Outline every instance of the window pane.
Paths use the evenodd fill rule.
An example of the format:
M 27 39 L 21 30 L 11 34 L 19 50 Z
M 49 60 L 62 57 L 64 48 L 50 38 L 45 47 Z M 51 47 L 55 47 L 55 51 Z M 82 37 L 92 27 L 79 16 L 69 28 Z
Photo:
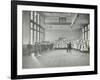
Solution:
M 87 27 L 85 27 L 85 31 L 87 31 Z
M 31 17 L 30 15 L 32 21 L 33 19 L 33 11 L 31 11 L 30 13 Z
M 37 32 L 37 42 L 39 42 L 39 32 Z
M 36 31 L 36 25 L 35 23 L 34 28 Z
M 34 31 L 34 44 L 36 41 L 36 31 Z
M 88 36 L 86 31 L 85 34 L 85 40 L 87 40 Z
M 66 23 L 66 17 L 59 17 L 59 23 Z
M 30 35 L 30 44 L 33 44 L 33 30 L 30 30 L 31 34 Z
M 30 23 L 30 27 L 32 30 L 33 26 L 33 23 Z
M 36 12 L 34 12 L 34 22 L 36 22 Z
M 39 13 L 38 15 L 38 25 L 39 23 Z

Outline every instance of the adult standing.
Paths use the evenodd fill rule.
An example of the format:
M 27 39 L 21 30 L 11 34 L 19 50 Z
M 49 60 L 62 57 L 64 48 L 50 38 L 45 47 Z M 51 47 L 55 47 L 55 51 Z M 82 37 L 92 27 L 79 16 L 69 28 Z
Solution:
M 71 52 L 72 46 L 71 47 L 71 42 L 69 42 L 68 47 L 68 52 Z

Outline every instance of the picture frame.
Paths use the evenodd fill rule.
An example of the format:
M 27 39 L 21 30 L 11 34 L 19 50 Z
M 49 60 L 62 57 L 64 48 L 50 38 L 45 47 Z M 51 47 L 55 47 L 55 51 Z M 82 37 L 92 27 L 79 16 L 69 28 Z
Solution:
M 92 5 L 78 4 L 56 3 L 42 2 L 26 1 L 11 1 L 11 78 L 14 79 L 20 79 L 31 78 L 35 78 L 52 77 L 68 76 L 83 75 L 97 74 L 97 5 Z M 22 32 L 22 12 L 23 10 L 30 11 L 30 10 L 37 11 L 41 11 L 54 12 L 52 11 L 59 12 L 67 12 L 69 9 L 69 12 L 74 13 L 81 13 L 82 10 L 82 13 L 86 14 L 86 13 L 90 14 L 90 26 L 93 26 L 91 27 L 90 28 L 90 45 L 91 43 L 90 50 L 90 65 L 87 67 L 75 67 L 67 68 L 69 67 L 56 68 L 52 68 L 30 69 L 23 69 L 22 66 L 22 47 L 22 36 L 19 35 L 23 35 Z M 63 24 L 67 23 L 62 21 L 67 21 L 65 17 L 61 17 L 61 21 L 59 21 Z M 41 31 L 43 30 L 40 27 Z M 85 32 L 85 28 L 84 31 L 82 32 Z M 88 12 L 85 12 L 86 11 Z

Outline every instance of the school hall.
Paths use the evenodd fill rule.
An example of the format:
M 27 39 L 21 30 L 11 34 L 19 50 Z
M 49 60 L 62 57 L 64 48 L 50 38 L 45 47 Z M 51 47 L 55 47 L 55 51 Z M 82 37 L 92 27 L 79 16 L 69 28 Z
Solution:
M 22 65 L 23 69 L 42 68 L 59 67 L 63 67 L 88 66 L 90 63 L 90 25 L 89 26 L 90 20 L 90 15 L 89 14 L 79 13 L 60 12 L 52 12 L 34 11 L 23 11 L 22 14 Z

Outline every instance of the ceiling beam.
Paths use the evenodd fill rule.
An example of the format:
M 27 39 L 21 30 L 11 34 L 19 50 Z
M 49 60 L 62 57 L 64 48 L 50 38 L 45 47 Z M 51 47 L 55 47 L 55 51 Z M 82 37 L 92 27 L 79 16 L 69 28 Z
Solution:
M 75 14 L 75 15 L 72 20 L 71 27 L 75 22 L 76 19 L 78 15 L 79 14 Z
M 49 23 L 45 23 L 45 25 L 71 25 L 70 21 L 69 23 L 59 23 L 55 22 L 57 23 L 50 22 L 52 23 L 47 22 Z

